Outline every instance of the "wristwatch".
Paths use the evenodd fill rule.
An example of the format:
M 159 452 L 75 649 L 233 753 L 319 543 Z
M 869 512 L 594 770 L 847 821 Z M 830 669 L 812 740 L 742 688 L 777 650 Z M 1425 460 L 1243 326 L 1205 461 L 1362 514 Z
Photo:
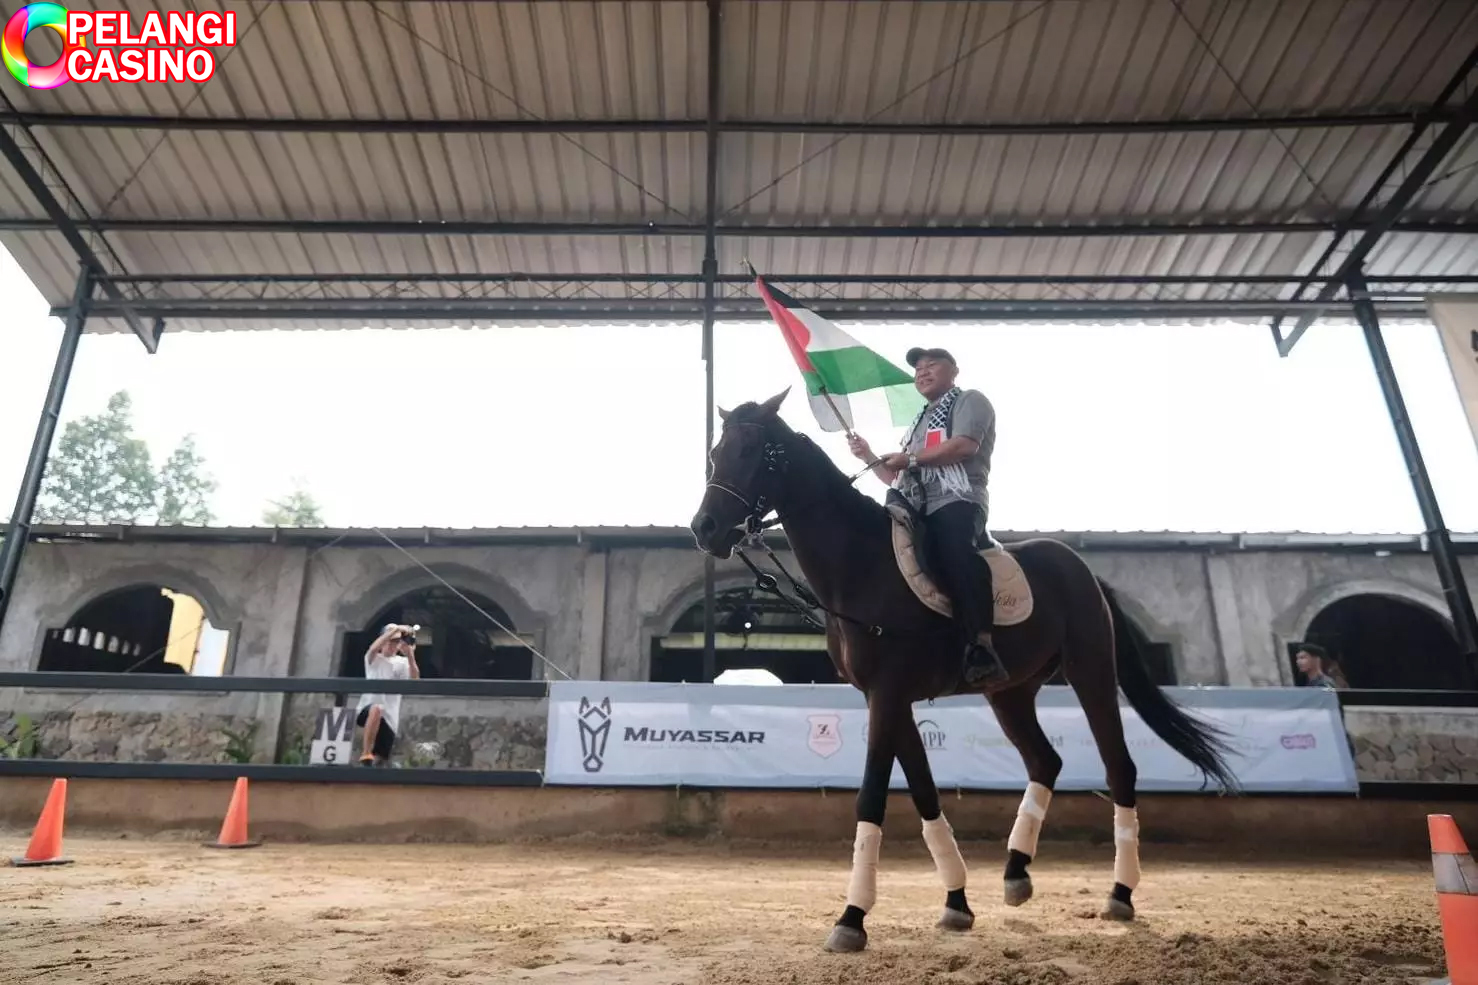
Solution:
M 908 470 L 914 470 L 918 468 L 918 464 L 917 455 L 913 453 L 908 453 Z

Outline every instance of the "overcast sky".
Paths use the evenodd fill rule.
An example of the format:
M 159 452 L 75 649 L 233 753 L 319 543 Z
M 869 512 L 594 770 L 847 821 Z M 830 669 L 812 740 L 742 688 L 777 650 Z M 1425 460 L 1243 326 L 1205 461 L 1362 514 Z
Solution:
M 219 524 L 259 524 L 264 505 L 300 478 L 334 526 L 687 525 L 703 487 L 704 384 L 697 326 L 182 334 L 167 333 L 154 357 L 132 336 L 84 337 L 64 407 L 63 421 L 102 410 L 112 392 L 127 388 L 134 400 L 136 429 L 160 460 L 190 431 L 220 484 L 214 503 Z M 910 344 L 944 345 L 957 355 L 963 384 L 984 390 L 998 409 L 998 443 L 993 467 L 991 527 L 998 530 L 1100 530 L 1418 532 L 1422 523 L 1363 342 L 1354 327 L 1318 326 L 1283 360 L 1262 326 L 1072 326 L 1044 325 L 848 326 L 846 330 L 900 365 Z M 1389 344 L 1448 524 L 1454 530 L 1478 531 L 1478 457 L 1435 331 L 1429 324 L 1388 327 Z M 62 328 L 9 255 L 0 249 L 4 382 L 0 389 L 0 517 L 11 511 Z M 763 322 L 717 326 L 716 388 L 721 407 L 761 398 L 801 382 L 775 325 Z M 880 394 L 853 398 L 859 429 L 881 451 L 900 440 Z M 783 412 L 851 470 L 843 437 L 821 434 L 798 391 Z M 881 497 L 882 485 L 865 476 L 862 487 Z

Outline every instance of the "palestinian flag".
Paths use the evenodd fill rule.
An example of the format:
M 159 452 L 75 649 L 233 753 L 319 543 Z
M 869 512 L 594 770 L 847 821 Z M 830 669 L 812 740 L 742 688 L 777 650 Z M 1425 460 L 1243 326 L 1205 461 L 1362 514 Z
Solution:
M 912 375 L 895 366 L 824 318 L 806 308 L 782 292 L 769 286 L 750 266 L 759 293 L 780 330 L 805 382 L 812 411 L 824 431 L 852 431 L 854 426 L 850 405 L 846 395 L 874 389 L 883 389 L 887 397 L 894 426 L 909 425 L 925 403 L 914 387 Z

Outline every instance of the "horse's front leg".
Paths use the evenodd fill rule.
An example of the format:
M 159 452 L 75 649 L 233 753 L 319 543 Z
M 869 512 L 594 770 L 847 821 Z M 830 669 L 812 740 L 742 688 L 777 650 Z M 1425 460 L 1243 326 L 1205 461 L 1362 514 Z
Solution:
M 904 772 L 914 804 L 922 819 L 923 835 L 946 893 L 945 905 L 937 926 L 947 930 L 965 931 L 973 928 L 974 916 L 966 900 L 967 869 L 951 827 L 943 814 L 937 787 L 917 725 L 908 712 L 897 726 L 897 758 Z
M 828 936 L 824 949 L 834 952 L 857 952 L 866 948 L 867 940 L 864 919 L 876 901 L 877 871 L 888 788 L 895 756 L 894 749 L 896 715 L 882 711 L 882 702 L 870 694 L 868 745 L 864 772 L 856 803 L 856 826 L 851 873 L 845 909 Z

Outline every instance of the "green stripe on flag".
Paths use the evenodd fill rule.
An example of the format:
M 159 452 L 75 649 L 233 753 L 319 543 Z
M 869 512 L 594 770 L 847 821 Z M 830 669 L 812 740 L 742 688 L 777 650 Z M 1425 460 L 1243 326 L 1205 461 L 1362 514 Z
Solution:
M 911 381 L 906 385 L 897 385 L 886 387 L 885 390 L 891 415 L 891 423 L 895 426 L 906 426 L 912 423 L 926 402 Z
M 870 349 L 860 346 L 823 350 L 808 350 L 807 354 L 822 385 L 830 392 L 836 394 L 853 393 L 874 388 L 905 384 L 912 385 L 912 377 L 883 359 Z M 808 378 L 808 387 L 812 384 Z

